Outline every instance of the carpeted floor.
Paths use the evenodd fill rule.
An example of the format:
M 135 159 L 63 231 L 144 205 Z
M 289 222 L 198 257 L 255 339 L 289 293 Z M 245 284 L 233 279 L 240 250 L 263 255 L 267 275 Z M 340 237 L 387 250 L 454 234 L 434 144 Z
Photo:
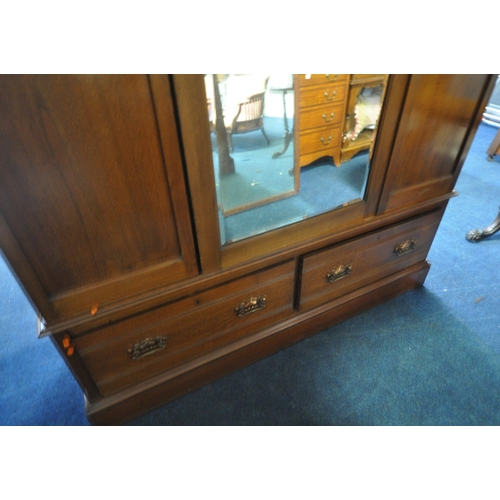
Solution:
M 460 195 L 450 201 L 429 256 L 432 266 L 424 287 L 408 293 L 211 384 L 129 423 L 136 426 L 155 425 L 187 426 L 200 425 L 417 426 L 496 426 L 500 424 L 500 247 L 500 232 L 477 245 L 464 240 L 467 230 L 488 225 L 498 213 L 500 182 L 500 159 L 488 163 L 485 152 L 497 129 L 482 124 L 456 187 Z M 0 426 L 87 426 L 80 390 L 48 339 L 37 340 L 34 313 L 4 263 L 0 261 L 0 331 L 2 347 L 0 351 Z
M 227 243 L 263 233 L 328 211 L 362 197 L 366 183 L 368 172 L 368 151 L 363 151 L 337 169 L 330 158 L 321 158 L 305 168 L 300 168 L 300 179 L 294 192 L 294 178 L 288 173 L 293 165 L 293 140 L 282 157 L 272 159 L 272 153 L 281 149 L 283 144 L 283 125 L 281 119 L 266 117 L 264 122 L 271 145 L 267 145 L 260 131 L 235 136 L 233 140 L 234 150 L 232 154 L 235 164 L 236 173 L 223 176 L 218 175 L 218 155 L 214 152 L 213 158 L 220 212 L 222 242 Z M 255 208 L 242 210 L 243 206 L 256 202 Z M 215 138 L 212 134 L 212 148 L 216 151 Z M 284 197 L 273 202 L 277 196 Z

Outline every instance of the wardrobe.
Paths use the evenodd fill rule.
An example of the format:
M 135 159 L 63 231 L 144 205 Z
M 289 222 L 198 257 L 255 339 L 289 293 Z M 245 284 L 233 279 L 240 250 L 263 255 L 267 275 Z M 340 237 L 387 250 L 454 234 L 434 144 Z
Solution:
M 385 75 L 384 98 L 373 143 L 369 147 L 369 169 L 361 196 L 322 213 L 232 241 L 223 240 L 214 161 L 214 137 L 208 118 L 204 74 L 174 75 L 0 75 L 0 244 L 4 257 L 39 315 L 38 336 L 49 336 L 81 388 L 88 419 L 95 424 L 117 425 L 424 283 L 430 264 L 426 258 L 470 146 L 495 81 L 494 75 Z M 297 165 L 301 156 L 299 101 L 295 101 L 293 156 Z M 328 75 L 314 75 L 316 83 Z M 350 168 L 344 162 L 336 170 Z

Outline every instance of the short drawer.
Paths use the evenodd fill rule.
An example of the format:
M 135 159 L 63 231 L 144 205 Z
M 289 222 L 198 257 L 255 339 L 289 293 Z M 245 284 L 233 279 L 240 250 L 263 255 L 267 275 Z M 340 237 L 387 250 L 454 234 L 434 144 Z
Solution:
M 436 211 L 383 229 L 332 247 L 306 255 L 302 261 L 302 279 L 300 295 L 300 310 L 307 310 L 325 303 L 379 279 L 390 275 L 425 259 L 427 255 L 441 219 L 441 211 Z
M 339 83 L 335 83 L 322 86 L 300 89 L 299 98 L 299 107 L 302 109 L 307 107 L 325 104 L 337 104 L 345 102 L 346 92 L 346 85 L 343 81 Z
M 344 105 L 341 103 L 329 105 L 327 104 L 320 106 L 302 110 L 300 114 L 300 131 L 302 132 L 321 127 L 336 125 L 340 125 L 342 121 L 342 116 Z
M 328 84 L 340 82 L 346 82 L 348 75 L 346 74 L 308 74 L 310 75 L 303 74 L 299 74 L 299 84 L 301 88 L 311 86 Z
M 108 395 L 124 389 L 161 373 L 170 370 L 197 359 L 291 315 L 293 310 L 294 275 L 295 263 L 291 261 L 250 275 L 122 321 L 75 339 L 73 344 L 102 394 Z
M 351 79 L 352 83 L 357 85 L 365 83 L 369 83 L 371 85 L 375 83 L 383 84 L 386 79 L 387 75 L 383 74 L 352 74 Z
M 332 155 L 331 150 L 340 147 L 341 134 L 341 130 L 339 126 L 331 126 L 321 128 L 308 133 L 301 133 L 299 137 L 300 147 L 300 155 L 316 152 L 323 152 L 323 155 Z

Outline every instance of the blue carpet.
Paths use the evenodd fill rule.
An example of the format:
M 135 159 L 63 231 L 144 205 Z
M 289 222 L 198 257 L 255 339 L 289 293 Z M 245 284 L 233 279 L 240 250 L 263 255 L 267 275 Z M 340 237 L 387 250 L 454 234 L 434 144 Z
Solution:
M 0 425 L 88 425 L 83 407 L 82 392 L 48 338 L 37 340 L 36 331 L 36 314 L 12 275 L 4 260 L 0 258 L 0 316 L 3 320 L 0 324 L 0 331 L 2 347 L 0 351 Z
M 347 163 L 342 164 L 340 168 L 335 167 L 330 159 L 322 159 L 309 166 L 301 169 L 300 180 L 300 192 L 293 196 L 232 215 L 223 219 L 226 242 L 235 241 L 265 232 L 324 213 L 354 200 L 361 199 L 367 177 L 367 170 L 368 152 L 357 155 Z
M 500 233 L 478 244 L 467 243 L 464 236 L 468 230 L 488 225 L 498 212 L 500 186 L 500 161 L 487 162 L 485 152 L 497 130 L 482 124 L 456 187 L 460 195 L 450 201 L 429 256 L 432 266 L 425 286 L 386 303 L 196 391 L 133 421 L 128 425 L 202 425 L 417 426 L 496 426 L 500 424 L 500 398 L 498 392 L 500 380 L 500 251 Z M 0 424 L 6 426 L 87 426 L 80 390 L 48 339 L 36 340 L 35 315 L 4 263 L 0 261 L 0 332 L 2 343 L 0 354 Z
M 272 158 L 273 153 L 282 150 L 284 132 L 283 119 L 268 117 L 264 117 L 264 126 L 270 142 L 269 146 L 260 130 L 252 132 L 233 136 L 233 145 L 234 149 L 230 156 L 234 159 L 235 173 L 219 176 L 218 154 L 215 134 L 211 135 L 212 142 L 213 160 L 219 204 L 224 213 L 233 210 L 242 211 L 246 205 L 258 203 L 263 204 L 268 204 L 272 198 L 294 192 L 294 177 L 289 174 L 289 170 L 293 169 L 294 155 L 293 141 L 289 146 L 284 154 L 277 158 Z M 292 119 L 289 125 L 293 127 Z
M 299 192 L 286 198 L 271 202 L 272 196 L 292 192 L 294 187 L 293 178 L 287 173 L 293 165 L 293 141 L 283 156 L 272 160 L 272 152 L 279 151 L 283 144 L 283 125 L 281 119 L 265 117 L 264 123 L 271 143 L 267 146 L 260 131 L 234 136 L 234 157 L 236 173 L 219 177 L 218 172 L 218 158 L 215 152 L 213 158 L 219 204 L 225 211 L 243 205 L 260 200 L 261 206 L 230 215 L 220 213 L 222 228 L 222 243 L 228 243 L 273 230 L 326 212 L 358 199 L 363 195 L 368 173 L 368 151 L 361 152 L 349 161 L 342 164 L 339 168 L 335 167 L 331 158 L 325 157 L 300 170 Z M 214 136 L 212 134 L 212 149 L 216 151 Z

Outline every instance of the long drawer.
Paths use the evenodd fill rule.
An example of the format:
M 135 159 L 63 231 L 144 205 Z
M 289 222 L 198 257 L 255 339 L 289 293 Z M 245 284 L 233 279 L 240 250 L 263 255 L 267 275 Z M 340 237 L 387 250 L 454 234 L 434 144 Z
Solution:
M 183 365 L 287 317 L 293 313 L 294 261 L 286 263 L 255 273 L 106 327 L 73 340 L 75 347 L 102 394 L 109 395 L 166 371 Z
M 369 283 L 394 273 L 425 259 L 437 230 L 441 216 L 441 210 L 382 229 L 362 237 L 325 249 L 304 256 L 302 262 L 302 280 L 300 294 L 300 311 L 307 310 L 339 297 Z

